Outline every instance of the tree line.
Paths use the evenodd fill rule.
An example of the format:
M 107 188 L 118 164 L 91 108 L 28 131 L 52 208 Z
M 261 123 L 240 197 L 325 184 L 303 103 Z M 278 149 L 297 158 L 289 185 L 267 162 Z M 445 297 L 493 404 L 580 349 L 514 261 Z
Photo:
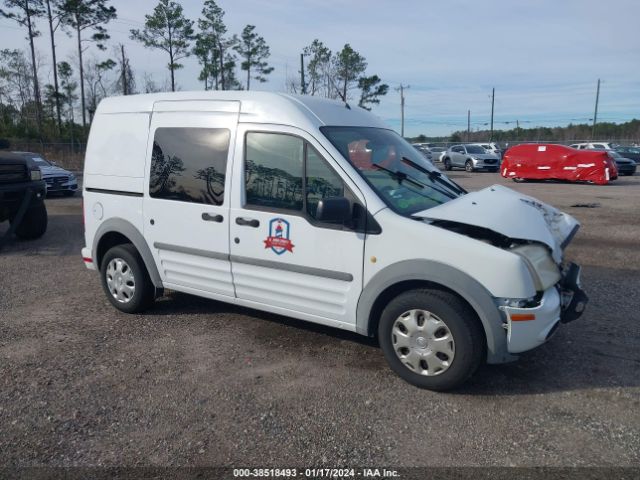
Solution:
M 187 57 L 194 56 L 200 67 L 198 79 L 206 90 L 249 90 L 257 83 L 265 83 L 275 68 L 269 63 L 270 47 L 254 25 L 246 25 L 238 35 L 229 32 L 224 20 L 225 11 L 213 0 L 205 0 L 199 18 L 194 20 L 187 18 L 180 3 L 172 0 L 161 0 L 145 18 L 142 28 L 129 30 L 130 39 L 166 55 L 170 83 L 159 84 L 147 74 L 142 74 L 142 82 L 136 81 L 136 75 L 124 44 L 111 45 L 108 25 L 118 17 L 117 9 L 107 0 L 1 0 L 0 17 L 14 21 L 25 34 L 28 45 L 27 49 L 0 49 L 0 137 L 47 140 L 84 141 L 93 115 L 100 100 L 111 95 L 179 90 L 177 75 Z M 388 92 L 388 86 L 376 75 L 366 75 L 367 59 L 347 44 L 338 52 L 333 52 L 317 39 L 302 50 L 307 62 L 298 72 L 300 79 L 286 79 L 288 92 L 322 96 L 345 101 L 355 99 L 361 107 L 368 109 L 380 102 L 379 98 Z M 75 51 L 65 60 L 61 60 L 56 42 L 63 33 L 75 39 Z M 43 35 L 45 29 L 49 42 L 49 59 L 45 60 L 35 45 L 35 39 Z M 53 83 L 42 83 L 44 65 L 49 65 Z
M 563 127 L 538 127 L 526 128 L 518 127 L 507 130 L 494 130 L 493 135 L 493 140 L 499 142 L 537 141 L 542 142 L 548 141 L 555 142 L 571 142 L 579 140 L 588 140 L 592 138 L 593 124 L 570 124 Z M 618 124 L 611 122 L 600 122 L 596 124 L 595 138 L 613 141 L 636 141 L 640 139 L 640 120 L 635 119 L 630 121 Z M 489 138 L 490 134 L 489 130 L 472 131 L 467 141 L 467 131 L 457 131 L 447 138 L 439 138 L 438 141 L 449 141 L 455 143 L 470 141 L 475 142 L 486 142 Z M 421 140 L 427 136 L 416 137 L 416 141 L 436 141 L 431 139 Z

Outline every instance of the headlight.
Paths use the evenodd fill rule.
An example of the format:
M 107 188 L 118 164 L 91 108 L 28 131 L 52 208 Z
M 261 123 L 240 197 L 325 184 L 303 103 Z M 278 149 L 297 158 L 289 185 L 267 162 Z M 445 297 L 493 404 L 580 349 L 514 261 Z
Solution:
M 68 178 L 70 182 L 71 181 L 75 181 L 76 179 L 75 175 L 71 173 Z
M 561 279 L 561 275 L 559 267 L 553 260 L 547 248 L 541 245 L 531 244 L 526 245 L 522 245 L 512 249 L 511 251 L 521 256 L 530 272 L 534 281 L 537 291 L 544 291 L 557 283 Z
M 32 181 L 37 181 L 42 180 L 42 173 L 40 169 L 33 169 L 35 170 L 30 170 L 30 177 Z

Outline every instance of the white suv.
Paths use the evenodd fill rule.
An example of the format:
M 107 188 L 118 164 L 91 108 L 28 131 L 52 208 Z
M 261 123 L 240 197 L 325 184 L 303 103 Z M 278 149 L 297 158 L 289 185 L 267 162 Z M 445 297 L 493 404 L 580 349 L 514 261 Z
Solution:
M 587 300 L 578 283 L 579 266 L 562 264 L 563 251 L 578 228 L 578 221 L 554 208 L 498 185 L 470 194 L 439 172 L 417 150 L 368 111 L 339 102 L 270 92 L 187 92 L 107 98 L 100 103 L 91 127 L 84 170 L 85 266 L 98 271 L 107 298 L 119 310 L 130 313 L 145 311 L 166 288 L 377 337 L 392 369 L 413 385 L 438 390 L 453 388 L 467 379 L 483 361 L 499 363 L 516 359 L 516 354 L 543 344 L 560 324 L 579 317 Z
M 577 149 L 586 149 L 607 150 L 614 150 L 616 146 L 612 143 L 608 142 L 587 142 L 585 143 L 579 143 L 570 145 L 570 147 Z

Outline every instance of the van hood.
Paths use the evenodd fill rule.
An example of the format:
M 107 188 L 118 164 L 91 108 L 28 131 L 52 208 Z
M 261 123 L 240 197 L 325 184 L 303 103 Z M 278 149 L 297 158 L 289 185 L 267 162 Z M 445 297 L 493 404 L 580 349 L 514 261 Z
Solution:
M 479 191 L 470 193 L 433 208 L 416 213 L 414 216 L 433 221 L 439 220 L 459 223 L 487 229 L 514 240 L 536 241 L 545 244 L 551 249 L 553 259 L 559 264 L 562 260 L 562 252 L 576 233 L 580 225 L 575 218 L 549 205 L 500 185 L 494 185 Z

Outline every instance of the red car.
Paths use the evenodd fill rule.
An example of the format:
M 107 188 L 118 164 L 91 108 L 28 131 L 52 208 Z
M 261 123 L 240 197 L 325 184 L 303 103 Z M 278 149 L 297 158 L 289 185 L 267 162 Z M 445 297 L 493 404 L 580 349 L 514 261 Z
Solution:
M 503 177 L 512 179 L 516 181 L 550 179 L 577 182 L 588 182 L 603 185 L 617 178 L 618 174 L 616 166 L 606 152 L 601 150 L 579 150 L 562 145 L 548 144 L 523 144 L 509 148 L 505 154 L 501 166 L 501 173 Z

